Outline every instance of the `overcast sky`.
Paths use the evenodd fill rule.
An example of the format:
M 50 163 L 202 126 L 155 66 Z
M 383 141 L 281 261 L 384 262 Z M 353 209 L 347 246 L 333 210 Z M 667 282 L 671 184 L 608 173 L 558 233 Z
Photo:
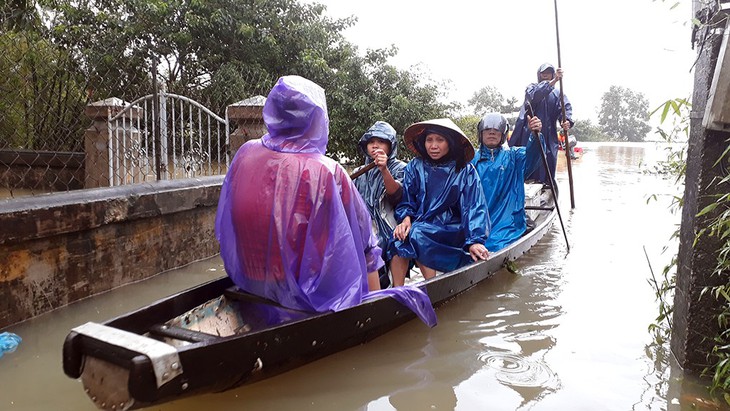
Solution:
M 327 6 L 326 14 L 335 17 L 357 16 L 359 22 L 343 34 L 361 49 L 387 47 L 392 44 L 398 47 L 400 53 L 390 62 L 403 69 L 420 64 L 437 80 L 451 80 L 451 99 L 465 103 L 477 89 L 489 85 L 494 86 L 506 96 L 516 96 L 521 102 L 526 84 L 536 80 L 536 70 L 544 61 L 557 65 L 554 0 L 451 0 L 447 1 L 417 0 L 302 0 L 309 3 L 316 2 Z M 676 0 L 615 0 L 611 1 L 581 0 L 558 0 L 558 11 L 562 66 L 565 70 L 564 89 L 573 106 L 574 119 L 596 119 L 601 97 L 613 84 L 644 93 L 653 109 L 668 98 L 690 97 L 693 77 L 690 72 L 696 53 L 691 48 L 691 1 L 685 0 L 673 9 Z

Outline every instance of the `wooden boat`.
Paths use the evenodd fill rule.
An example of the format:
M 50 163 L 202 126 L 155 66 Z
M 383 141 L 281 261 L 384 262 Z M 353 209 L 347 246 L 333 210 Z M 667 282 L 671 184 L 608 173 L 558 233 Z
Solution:
M 87 323 L 73 329 L 66 338 L 63 348 L 63 368 L 68 376 L 81 379 L 86 392 L 99 408 L 119 410 L 141 408 L 201 393 L 222 391 L 269 377 L 325 356 L 370 340 L 415 318 L 415 314 L 390 297 L 379 297 L 338 312 L 314 313 L 287 311 L 284 320 L 270 327 L 262 317 L 275 303 L 241 292 L 227 276 L 192 288 L 101 324 Z M 515 243 L 491 255 L 487 261 L 479 262 L 416 284 L 427 292 L 433 304 L 437 306 L 491 276 L 508 262 L 515 260 L 530 249 L 551 227 L 556 212 L 553 206 L 532 205 L 527 208 L 534 217 L 534 227 Z

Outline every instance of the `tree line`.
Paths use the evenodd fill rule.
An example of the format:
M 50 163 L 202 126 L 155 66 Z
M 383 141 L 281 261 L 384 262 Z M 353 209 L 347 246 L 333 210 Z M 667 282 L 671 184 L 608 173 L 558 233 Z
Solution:
M 574 118 L 575 124 L 570 133 L 581 141 L 605 141 L 628 142 L 642 142 L 651 128 L 648 122 L 650 117 L 648 100 L 643 94 L 624 87 L 613 85 L 602 95 L 600 108 L 598 112 L 598 124 L 594 124 L 590 119 L 582 120 Z M 467 120 L 471 117 L 476 117 L 486 112 L 495 111 L 505 114 L 513 127 L 522 102 L 513 97 L 506 97 L 496 88 L 492 86 L 486 86 L 474 93 L 467 103 L 473 110 L 474 116 L 467 116 L 461 124 L 475 123 L 479 120 Z
M 476 127 L 477 117 L 458 115 L 461 104 L 446 101 L 447 83 L 435 81 L 417 69 L 402 70 L 388 63 L 397 52 L 397 47 L 361 51 L 345 39 L 342 32 L 357 22 L 356 18 L 332 19 L 325 14 L 325 7 L 318 4 L 301 4 L 292 0 L 8 0 L 0 8 L 0 89 L 0 148 L 83 151 L 83 132 L 90 122 L 82 115 L 85 104 L 114 96 L 129 101 L 153 91 L 153 75 L 168 91 L 195 99 L 220 114 L 227 105 L 255 95 L 265 95 L 280 75 L 297 74 L 313 80 L 326 89 L 331 122 L 329 154 L 337 159 L 359 159 L 355 141 L 373 121 L 386 119 L 400 132 L 410 124 L 428 118 L 453 117 L 468 130 Z M 598 127 L 579 121 L 573 132 L 584 140 L 599 138 L 643 140 L 647 102 L 643 95 L 614 86 L 605 96 Z M 469 103 L 479 115 L 488 110 L 512 112 L 519 102 L 514 98 L 504 98 L 498 90 L 489 86 L 477 91 Z
M 195 99 L 218 113 L 222 113 L 227 105 L 255 95 L 266 95 L 279 76 L 291 74 L 301 75 L 321 85 L 326 91 L 331 122 L 329 154 L 336 158 L 360 159 L 355 142 L 374 121 L 386 119 L 399 131 L 413 122 L 446 115 L 453 105 L 445 102 L 444 86 L 416 70 L 400 70 L 387 62 L 398 50 L 394 47 L 361 52 L 341 34 L 356 22 L 355 18 L 333 19 L 324 14 L 325 6 L 301 4 L 294 0 L 11 0 L 0 6 L 0 71 L 5 73 L 0 86 L 0 147 L 80 151 L 83 147 L 83 131 L 90 121 L 82 116 L 86 103 L 115 97 L 129 101 L 152 92 L 153 74 L 167 91 Z

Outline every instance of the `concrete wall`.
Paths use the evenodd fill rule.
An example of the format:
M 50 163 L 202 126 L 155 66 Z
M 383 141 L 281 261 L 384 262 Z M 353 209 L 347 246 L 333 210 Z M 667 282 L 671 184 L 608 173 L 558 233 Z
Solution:
M 722 241 L 718 237 L 706 235 L 696 238 L 696 233 L 707 227 L 717 213 L 697 216 L 700 211 L 713 202 L 716 195 L 726 193 L 727 187 L 716 184 L 717 179 L 724 177 L 730 169 L 725 161 L 718 165 L 717 161 L 727 146 L 729 133 L 704 129 L 702 122 L 709 96 L 713 77 L 723 35 L 711 25 L 707 25 L 696 32 L 695 44 L 702 42 L 695 67 L 695 75 L 686 168 L 684 201 L 678 258 L 671 343 L 671 349 L 680 366 L 687 371 L 698 373 L 716 360 L 709 356 L 715 343 L 713 339 L 721 332 L 716 318 L 723 305 L 709 293 L 702 293 L 705 288 L 725 284 L 728 280 L 727 274 L 713 275 Z M 695 4 L 696 15 L 709 16 L 703 11 Z
M 42 191 L 64 191 L 84 188 L 84 153 L 56 152 L 21 150 L 0 150 L 0 187 L 6 187 L 10 189 L 28 189 Z
M 90 189 L 0 201 L 0 312 L 0 329 L 79 300 L 217 254 L 218 246 L 214 236 L 214 220 L 220 189 L 224 175 L 194 179 L 176 180 L 109 188 Z

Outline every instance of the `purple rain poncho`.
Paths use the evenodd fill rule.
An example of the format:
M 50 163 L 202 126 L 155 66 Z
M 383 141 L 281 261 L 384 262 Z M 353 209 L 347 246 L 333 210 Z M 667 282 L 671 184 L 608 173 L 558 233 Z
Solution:
M 436 325 L 436 317 L 428 296 L 413 286 L 368 293 L 367 273 L 378 270 L 383 264 L 377 237 L 373 232 L 369 213 L 355 187 L 342 167 L 324 155 L 328 140 L 328 118 L 324 90 L 313 82 L 298 76 L 281 77 L 269 94 L 263 110 L 264 121 L 269 132 L 259 140 L 248 141 L 238 150 L 222 185 L 216 220 L 216 236 L 220 243 L 221 255 L 227 272 L 237 286 L 247 292 L 275 301 L 285 307 L 310 312 L 338 311 L 360 303 L 365 299 L 381 295 L 390 295 L 411 309 L 430 326 Z

